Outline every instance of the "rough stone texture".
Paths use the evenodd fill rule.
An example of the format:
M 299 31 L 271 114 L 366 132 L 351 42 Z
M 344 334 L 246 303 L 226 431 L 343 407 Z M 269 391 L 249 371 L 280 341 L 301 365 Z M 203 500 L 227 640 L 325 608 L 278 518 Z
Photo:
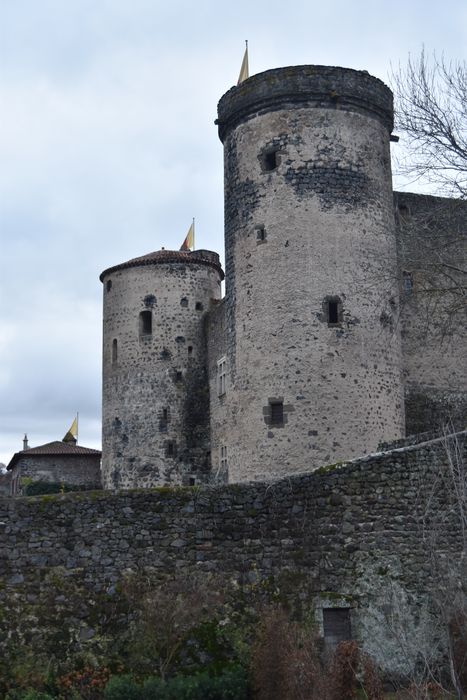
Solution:
M 456 304 L 456 292 L 442 292 L 456 279 L 455 265 L 464 265 L 467 204 L 452 200 L 392 192 L 389 146 L 393 115 L 391 90 L 366 72 L 322 66 L 298 66 L 259 73 L 226 93 L 219 102 L 219 134 L 224 144 L 226 297 L 220 302 L 221 271 L 216 253 L 160 251 L 115 266 L 104 273 L 104 381 L 103 410 L 104 483 L 106 488 L 201 482 L 260 480 L 316 468 L 327 462 L 357 457 L 405 435 L 438 428 L 449 417 L 457 428 L 464 428 L 467 409 L 466 313 L 447 313 Z M 151 338 L 138 338 L 138 314 L 149 309 L 155 326 Z M 226 361 L 226 392 L 219 395 L 219 362 Z M 283 402 L 283 423 L 272 424 L 272 405 Z M 118 342 L 118 361 L 112 365 L 112 342 Z M 336 322 L 328 322 L 328 307 L 335 304 Z M 203 305 L 202 313 L 193 307 L 196 299 Z M 410 274 L 414 290 L 406 292 Z
M 407 422 L 407 433 L 416 433 L 438 427 L 450 419 L 458 428 L 464 428 L 467 415 L 467 322 L 465 298 L 465 273 L 467 258 L 467 203 L 459 200 L 404 193 L 395 193 L 398 250 L 402 292 L 401 317 Z M 410 275 L 413 289 L 404 289 L 404 276 Z
M 400 340 L 398 323 L 398 286 L 389 147 L 392 107 L 392 94 L 381 82 L 355 70 L 300 67 L 264 72 L 227 93 L 219 102 L 219 127 L 225 154 L 226 313 L 228 387 L 223 406 L 224 426 L 212 423 L 212 451 L 217 454 L 225 438 L 228 452 L 229 481 L 266 478 L 316 467 L 330 460 L 347 459 L 375 449 L 379 441 L 400 437 L 404 430 Z M 269 426 L 263 417 L 273 399 L 281 399 L 288 408 L 284 426 Z M 342 307 L 340 322 L 329 327 L 322 304 L 329 297 L 337 298 Z M 267 157 L 275 150 L 278 166 L 267 172 Z M 258 245 L 257 229 L 264 231 L 264 240 Z
M 104 272 L 101 277 L 104 289 L 103 385 L 103 481 L 105 488 L 148 486 L 167 483 L 193 483 L 205 480 L 210 470 L 209 419 L 209 403 L 206 362 L 205 316 L 214 300 L 219 299 L 222 274 L 216 254 L 208 251 L 185 253 L 174 251 L 160 251 L 114 267 Z M 152 334 L 142 334 L 139 324 L 141 311 L 152 315 Z
M 269 70 L 255 75 L 227 92 L 221 99 L 218 106 L 218 121 L 220 139 L 224 140 L 227 131 L 235 127 L 241 122 L 260 114 L 278 109 L 291 108 L 302 105 L 338 110 L 361 111 L 366 114 L 371 113 L 373 117 L 379 119 L 386 129 L 391 131 L 393 126 L 393 100 L 391 91 L 379 80 L 363 71 L 327 66 L 302 65 Z
M 11 487 L 11 473 L 0 473 L 0 496 L 6 496 L 10 495 Z
M 89 455 L 31 455 L 25 454 L 19 457 L 11 472 L 11 477 L 13 493 L 21 492 L 21 478 L 28 478 L 34 481 L 41 481 L 71 485 L 87 486 L 91 489 L 101 489 L 101 454 Z
M 271 577 L 291 595 L 306 592 L 305 604 L 316 608 L 318 621 L 323 607 L 350 607 L 353 633 L 387 670 L 396 670 L 399 660 L 391 645 L 388 607 L 407 616 L 403 621 L 418 651 L 434 641 L 424 626 L 433 619 L 422 615 L 434 577 L 429 565 L 432 552 L 426 543 L 434 540 L 425 518 L 429 501 L 432 515 L 442 514 L 444 526 L 437 531 L 436 545 L 446 561 L 459 561 L 462 548 L 461 532 L 455 509 L 446 507 L 449 494 L 441 477 L 447 460 L 444 440 L 436 440 L 413 447 L 407 447 L 272 482 L 222 486 L 62 495 L 24 499 L 0 499 L 0 602 L 8 600 L 8 595 L 34 596 L 46 573 L 60 566 L 69 579 L 77 578 L 89 588 L 92 608 L 92 592 L 111 591 L 125 570 L 150 569 L 165 573 L 183 569 L 188 577 L 191 571 L 216 571 L 242 583 Z M 451 448 L 466 452 L 466 432 L 447 441 Z M 2 625 L 14 625 L 15 621 L 5 616 Z

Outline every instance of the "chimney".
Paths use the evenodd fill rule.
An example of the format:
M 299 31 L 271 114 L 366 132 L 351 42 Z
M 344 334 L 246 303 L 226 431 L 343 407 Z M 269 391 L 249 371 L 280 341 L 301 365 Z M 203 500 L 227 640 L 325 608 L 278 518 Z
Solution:
M 23 450 L 27 450 L 29 448 L 28 444 L 28 440 L 26 432 L 23 439 Z

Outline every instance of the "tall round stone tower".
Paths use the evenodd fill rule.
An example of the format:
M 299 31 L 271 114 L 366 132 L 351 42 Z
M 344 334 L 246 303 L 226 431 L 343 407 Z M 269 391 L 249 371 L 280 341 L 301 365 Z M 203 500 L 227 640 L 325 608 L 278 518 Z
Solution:
M 206 372 L 205 316 L 213 301 L 220 298 L 222 273 L 217 253 L 202 250 L 187 252 L 161 250 L 129 261 L 106 270 L 101 275 L 104 291 L 103 360 L 103 480 L 105 488 L 147 487 L 165 484 L 188 484 L 206 480 L 210 472 L 209 405 Z
M 217 124 L 224 147 L 225 179 L 226 310 L 227 335 L 225 393 L 222 398 L 225 420 L 213 426 L 213 444 L 228 461 L 229 481 L 274 477 L 346 459 L 374 450 L 381 440 L 401 437 L 404 426 L 393 201 L 389 146 L 393 120 L 392 93 L 382 82 L 363 71 L 320 66 L 299 66 L 272 70 L 251 77 L 225 94 L 219 102 Z

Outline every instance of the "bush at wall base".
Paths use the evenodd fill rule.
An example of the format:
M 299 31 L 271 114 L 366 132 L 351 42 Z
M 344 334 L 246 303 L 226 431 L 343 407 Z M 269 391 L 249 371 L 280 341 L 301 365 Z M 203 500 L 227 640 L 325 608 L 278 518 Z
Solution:
M 201 673 L 194 676 L 177 676 L 165 682 L 158 678 L 148 678 L 142 686 L 138 684 L 129 676 L 114 676 L 107 684 L 104 693 L 104 700 L 249 700 L 249 681 L 244 668 L 238 667 L 226 671 L 218 676 L 211 676 L 207 673 Z

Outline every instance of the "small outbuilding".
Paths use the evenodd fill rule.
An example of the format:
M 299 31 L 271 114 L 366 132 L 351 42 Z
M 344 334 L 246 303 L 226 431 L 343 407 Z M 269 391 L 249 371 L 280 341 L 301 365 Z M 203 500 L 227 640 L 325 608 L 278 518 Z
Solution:
M 61 441 L 55 441 L 35 447 L 28 447 L 27 437 L 25 436 L 22 450 L 14 454 L 7 467 L 7 471 L 11 474 L 11 495 L 24 495 L 38 491 L 30 488 L 32 484 L 44 484 L 44 492 L 52 492 L 54 484 L 57 490 L 78 490 L 97 489 L 101 488 L 101 451 L 79 445 L 67 436 Z

